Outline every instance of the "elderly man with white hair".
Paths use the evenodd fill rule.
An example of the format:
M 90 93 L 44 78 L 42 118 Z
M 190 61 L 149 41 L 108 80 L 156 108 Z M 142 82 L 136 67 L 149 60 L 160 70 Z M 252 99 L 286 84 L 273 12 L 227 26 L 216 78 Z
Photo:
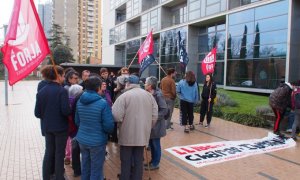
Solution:
M 157 78 L 153 76 L 146 78 L 145 85 L 145 90 L 152 94 L 156 101 L 158 105 L 158 118 L 156 123 L 154 127 L 152 128 L 150 138 L 149 144 L 151 149 L 151 158 L 150 165 L 147 164 L 145 168 L 147 169 L 154 170 L 159 168 L 160 158 L 161 160 L 161 148 L 160 139 L 166 135 L 166 127 L 165 120 L 169 110 L 165 100 L 160 89 L 158 88 L 157 87 Z
M 115 102 L 112 107 L 112 111 L 115 122 L 118 122 L 119 126 L 119 139 L 118 143 L 120 144 L 121 173 L 120 178 L 121 180 L 142 179 L 143 173 L 143 159 L 144 147 L 148 144 L 150 136 L 151 128 L 156 122 L 158 114 L 158 107 L 156 102 L 152 95 L 148 92 L 140 88 L 139 81 L 139 77 L 135 75 L 130 75 L 127 80 L 125 90 L 123 94 L 119 96 Z

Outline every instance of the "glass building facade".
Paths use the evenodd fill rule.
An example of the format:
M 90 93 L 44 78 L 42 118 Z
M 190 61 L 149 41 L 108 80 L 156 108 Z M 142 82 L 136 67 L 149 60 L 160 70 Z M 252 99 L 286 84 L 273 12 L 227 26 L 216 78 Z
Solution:
M 126 21 L 118 24 L 108 29 L 108 37 L 109 46 L 125 46 L 125 59 L 114 59 L 115 63 L 122 60 L 122 64 L 129 65 L 148 33 L 152 28 L 155 45 L 154 54 L 157 62 L 153 63 L 144 73 L 143 76 L 155 75 L 160 79 L 165 76 L 164 70 L 174 66 L 178 73 L 178 80 L 183 77 L 180 66 L 178 55 L 178 32 L 180 31 L 184 45 L 187 50 L 190 61 L 186 70 L 194 70 L 199 83 L 205 80 L 201 70 L 201 63 L 205 56 L 210 52 L 213 47 L 217 47 L 217 60 L 214 75 L 214 79 L 219 86 L 229 89 L 257 92 L 268 92 L 277 87 L 282 80 L 291 81 L 300 79 L 300 72 L 297 78 L 297 72 L 291 63 L 298 63 L 294 44 L 299 44 L 297 33 L 293 33 L 293 29 L 297 29 L 293 25 L 298 19 L 297 14 L 300 10 L 300 2 L 293 0 L 200 0 L 156 0 L 152 2 L 144 0 L 125 0 L 120 2 L 118 7 L 115 3 L 111 3 L 113 8 L 126 11 Z M 132 65 L 138 65 L 136 57 Z M 132 24 L 139 24 L 134 29 Z

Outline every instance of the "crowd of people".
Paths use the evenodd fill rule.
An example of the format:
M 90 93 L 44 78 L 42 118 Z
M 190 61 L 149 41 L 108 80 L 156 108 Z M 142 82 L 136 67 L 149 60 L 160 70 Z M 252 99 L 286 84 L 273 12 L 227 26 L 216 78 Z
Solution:
M 142 179 L 144 169 L 149 170 L 159 169 L 161 154 L 161 138 L 167 135 L 167 130 L 173 130 L 171 119 L 174 107 L 176 96 L 179 95 L 182 123 L 185 127 L 184 132 L 188 133 L 191 130 L 195 129 L 193 112 L 194 105 L 200 101 L 199 89 L 195 74 L 191 71 L 187 71 L 184 78 L 176 85 L 174 80 L 176 73 L 174 68 L 167 69 L 167 75 L 159 83 L 157 78 L 153 76 L 147 77 L 144 81 L 135 73 L 130 74 L 129 69 L 125 67 L 121 69 L 117 78 L 112 71 L 110 75 L 107 68 L 101 68 L 99 74 L 84 70 L 80 76 L 73 68 L 64 69 L 59 66 L 48 65 L 42 68 L 41 73 L 44 79 L 38 84 L 36 99 L 35 116 L 41 120 L 41 128 L 42 134 L 45 138 L 45 153 L 43 163 L 43 179 L 65 179 L 64 166 L 71 164 L 74 171 L 74 177 L 80 176 L 84 180 L 100 180 L 105 178 L 103 171 L 108 140 L 119 144 L 121 168 L 119 178 L 123 180 L 138 180 Z M 207 75 L 201 95 L 202 99 L 200 124 L 203 125 L 204 115 L 208 116 L 206 127 L 210 126 L 213 103 L 216 96 L 216 88 L 211 75 Z M 147 146 L 151 153 L 151 160 L 145 164 L 143 154 Z

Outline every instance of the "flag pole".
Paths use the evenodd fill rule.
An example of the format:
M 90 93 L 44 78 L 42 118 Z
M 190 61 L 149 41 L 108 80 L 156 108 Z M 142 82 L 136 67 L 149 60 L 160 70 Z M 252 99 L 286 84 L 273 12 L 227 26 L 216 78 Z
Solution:
M 131 61 L 128 67 L 127 66 L 128 70 L 131 66 L 138 53 L 140 49 L 139 49 L 132 60 Z
M 58 78 L 58 74 L 57 70 L 53 56 L 52 51 L 50 51 L 50 58 L 53 65 L 53 67 L 55 72 L 56 78 Z
M 165 73 L 166 76 L 167 74 L 160 64 L 157 60 L 155 60 L 156 62 L 164 73 Z
M 5 105 L 8 106 L 8 71 L 6 66 L 4 66 L 4 70 L 5 82 Z M 3 25 L 4 31 L 4 39 L 5 39 L 7 31 L 7 25 Z

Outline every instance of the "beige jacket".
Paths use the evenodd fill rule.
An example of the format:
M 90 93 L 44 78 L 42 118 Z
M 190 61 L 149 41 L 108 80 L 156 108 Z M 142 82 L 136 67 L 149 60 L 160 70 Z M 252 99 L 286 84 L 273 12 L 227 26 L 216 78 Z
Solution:
M 140 86 L 135 84 L 131 84 L 129 88 L 121 96 L 117 98 L 116 102 L 113 104 L 112 111 L 115 122 L 119 122 L 119 144 L 125 146 L 144 146 L 148 145 L 149 140 L 152 126 L 154 126 L 157 120 L 158 116 L 158 107 L 156 102 L 152 95 L 148 92 L 140 88 Z

